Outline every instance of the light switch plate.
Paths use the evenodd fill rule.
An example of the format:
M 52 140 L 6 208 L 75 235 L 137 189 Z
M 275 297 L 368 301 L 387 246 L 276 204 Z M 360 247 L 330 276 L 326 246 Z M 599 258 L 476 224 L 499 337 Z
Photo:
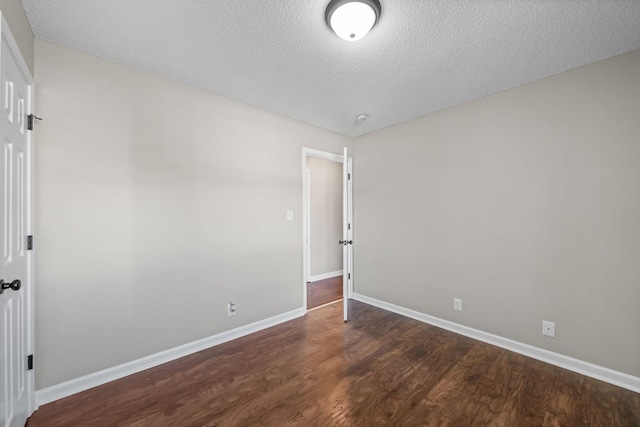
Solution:
M 293 221 L 293 210 L 287 210 L 287 213 L 286 218 L 287 216 L 287 221 Z

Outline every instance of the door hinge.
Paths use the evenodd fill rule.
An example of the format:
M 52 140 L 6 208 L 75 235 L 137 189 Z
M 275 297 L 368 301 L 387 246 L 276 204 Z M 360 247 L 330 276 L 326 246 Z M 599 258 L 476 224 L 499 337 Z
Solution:
M 28 118 L 27 123 L 27 129 L 29 130 L 33 130 L 34 128 L 34 119 L 37 120 L 43 120 L 43 119 L 33 114 L 30 114 L 26 117 Z
M 348 224 L 348 230 L 352 229 L 351 228 L 351 224 Z
M 27 238 L 27 250 L 33 250 L 33 235 L 28 235 Z
M 351 174 L 349 172 L 348 174 L 348 180 L 352 179 L 351 178 Z
M 29 370 L 33 370 L 34 367 L 33 362 L 33 355 L 28 355 L 27 358 L 27 369 Z
M 349 272 L 348 274 L 348 280 L 352 279 L 351 278 L 351 274 Z

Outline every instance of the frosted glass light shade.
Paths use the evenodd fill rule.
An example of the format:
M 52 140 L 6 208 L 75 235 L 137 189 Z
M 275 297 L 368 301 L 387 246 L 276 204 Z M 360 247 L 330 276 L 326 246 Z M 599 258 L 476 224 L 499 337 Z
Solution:
M 359 40 L 367 34 L 375 24 L 380 14 L 380 5 L 378 1 L 353 1 L 335 0 L 330 2 L 327 8 L 326 17 L 327 22 L 334 32 L 341 38 L 348 41 L 352 41 Z

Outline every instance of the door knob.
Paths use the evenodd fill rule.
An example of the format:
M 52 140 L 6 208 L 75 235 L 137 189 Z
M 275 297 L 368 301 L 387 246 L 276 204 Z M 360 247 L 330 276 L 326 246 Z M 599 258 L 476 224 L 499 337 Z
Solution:
M 4 280 L 0 279 L 0 294 L 2 294 L 6 289 L 10 289 L 16 291 L 18 291 L 21 287 L 21 281 L 18 279 L 11 281 L 13 282 L 7 283 L 9 282 L 4 282 Z

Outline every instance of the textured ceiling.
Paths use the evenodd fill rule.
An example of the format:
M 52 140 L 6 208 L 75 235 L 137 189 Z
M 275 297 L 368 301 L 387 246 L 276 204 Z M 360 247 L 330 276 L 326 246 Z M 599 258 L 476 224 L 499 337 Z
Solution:
M 328 0 L 64 0 L 22 0 L 35 35 L 39 38 L 174 80 L 351 136 L 355 136 L 616 55 L 640 48 L 640 0 L 382 0 L 381 20 L 366 37 L 356 42 L 346 42 L 337 37 L 325 24 L 324 13 Z M 366 122 L 356 122 L 356 116 L 361 113 L 369 114 Z

